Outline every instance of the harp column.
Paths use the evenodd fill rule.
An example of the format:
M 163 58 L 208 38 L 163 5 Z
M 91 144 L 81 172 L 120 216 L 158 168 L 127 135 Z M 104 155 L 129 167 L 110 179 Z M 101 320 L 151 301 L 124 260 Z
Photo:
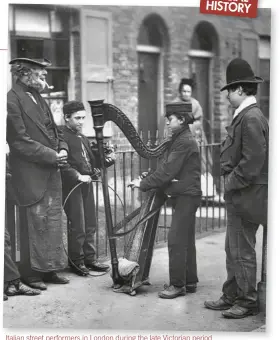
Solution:
M 102 186 L 103 191 L 104 205 L 105 211 L 106 223 L 109 239 L 110 251 L 111 255 L 112 273 L 112 278 L 115 285 L 121 285 L 123 281 L 119 274 L 118 267 L 118 260 L 116 248 L 116 240 L 109 236 L 113 235 L 113 227 L 111 210 L 109 194 L 108 185 L 108 177 L 107 170 L 105 166 L 105 159 L 103 142 L 104 138 L 103 133 L 104 123 L 103 108 L 103 104 L 104 100 L 97 100 L 95 101 L 88 101 L 91 109 L 96 137 L 97 144 L 100 157 Z

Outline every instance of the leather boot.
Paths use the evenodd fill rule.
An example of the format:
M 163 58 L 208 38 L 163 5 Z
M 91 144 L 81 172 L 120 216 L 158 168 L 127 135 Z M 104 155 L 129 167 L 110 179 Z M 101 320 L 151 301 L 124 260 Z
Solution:
M 183 296 L 186 295 L 186 291 L 185 287 L 178 287 L 171 285 L 170 286 L 166 286 L 165 289 L 158 294 L 160 298 L 171 299 L 175 298 L 179 296 Z

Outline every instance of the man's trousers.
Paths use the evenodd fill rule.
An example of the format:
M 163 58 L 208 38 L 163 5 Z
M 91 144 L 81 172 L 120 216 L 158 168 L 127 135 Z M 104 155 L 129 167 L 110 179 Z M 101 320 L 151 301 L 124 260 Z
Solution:
M 92 183 L 83 183 L 70 194 L 65 206 L 65 210 L 68 220 L 68 254 L 72 262 L 77 265 L 94 261 L 96 258 L 96 251 L 94 245 L 94 238 L 97 222 L 96 224 L 95 204 Z
M 67 266 L 67 258 L 64 249 L 63 240 L 62 217 L 62 187 L 60 173 L 58 170 L 49 177 L 47 189 L 44 194 L 41 200 L 30 206 L 24 207 L 20 207 L 19 211 L 20 217 L 20 259 L 19 270 L 23 281 L 27 283 L 31 281 L 39 281 L 45 273 L 62 270 Z
M 198 283 L 196 257 L 195 234 L 196 211 L 200 204 L 201 198 L 200 196 L 192 196 L 180 196 L 172 199 L 173 201 L 173 207 L 174 211 L 171 226 L 168 237 L 169 265 L 170 284 L 178 287 L 182 287 L 189 283 Z
M 223 286 L 223 299 L 227 302 L 249 308 L 257 306 L 256 275 L 257 268 L 255 247 L 256 241 L 256 235 L 259 225 L 245 220 L 239 215 L 237 214 L 233 205 L 231 202 L 227 202 L 227 226 L 225 246 L 226 256 L 227 279 Z

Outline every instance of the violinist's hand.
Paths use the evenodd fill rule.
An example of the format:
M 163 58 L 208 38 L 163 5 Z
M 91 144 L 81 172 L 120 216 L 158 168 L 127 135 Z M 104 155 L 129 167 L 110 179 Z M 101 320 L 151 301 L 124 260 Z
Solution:
M 90 183 L 92 180 L 90 176 L 88 175 L 81 175 L 81 173 L 78 177 L 78 181 L 86 183 Z
M 115 162 L 117 157 L 116 158 L 116 153 L 114 152 L 112 152 L 106 155 L 106 161 L 109 162 Z
M 94 168 L 93 171 L 93 176 L 98 177 L 101 175 L 101 170 L 98 168 Z
M 142 179 L 148 176 L 149 172 L 143 172 L 140 176 L 141 180 Z
M 114 161 L 116 161 L 117 157 L 115 152 L 113 152 L 109 154 L 109 157 Z
M 135 188 L 139 188 L 140 186 L 141 180 L 140 175 L 138 178 L 131 181 L 128 185 L 129 188 L 130 186 L 133 190 Z
M 58 167 L 62 167 L 67 164 L 67 162 L 68 154 L 66 150 L 62 149 L 59 153 L 56 153 L 56 159 Z

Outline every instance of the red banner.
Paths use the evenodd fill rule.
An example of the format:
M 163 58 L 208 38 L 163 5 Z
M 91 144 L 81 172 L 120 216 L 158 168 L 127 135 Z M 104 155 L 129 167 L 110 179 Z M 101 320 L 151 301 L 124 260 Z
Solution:
M 222 0 L 224 1 L 218 0 L 200 0 L 200 12 L 204 14 L 211 14 L 229 16 L 247 17 L 251 18 L 255 18 L 257 15 L 258 0 Z

